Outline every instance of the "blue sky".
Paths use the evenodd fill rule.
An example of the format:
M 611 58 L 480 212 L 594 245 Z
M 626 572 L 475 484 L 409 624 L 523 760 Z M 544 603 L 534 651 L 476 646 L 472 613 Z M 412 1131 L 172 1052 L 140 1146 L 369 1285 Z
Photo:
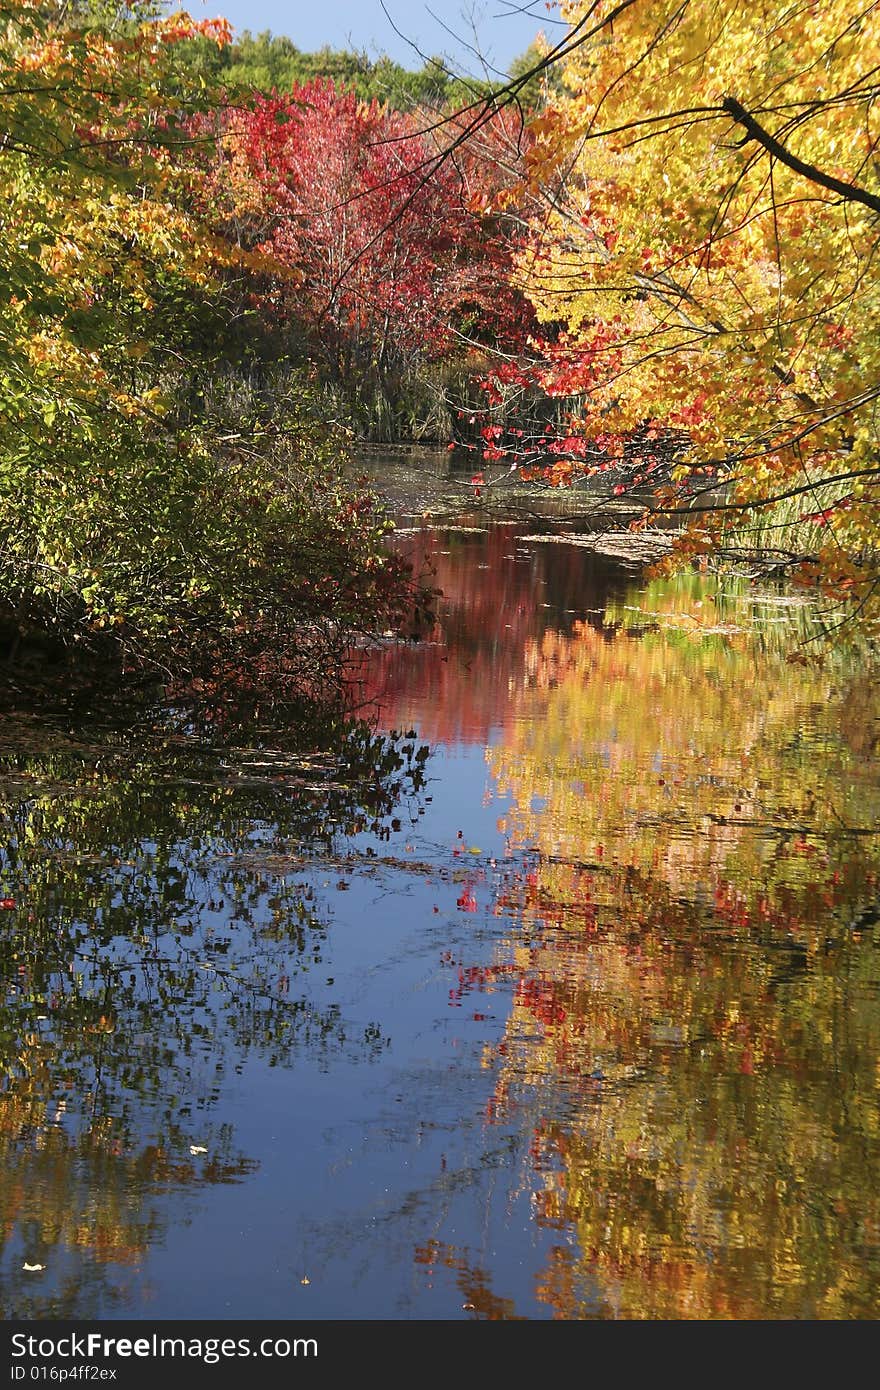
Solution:
M 503 70 L 525 49 L 541 28 L 552 38 L 564 32 L 554 5 L 549 9 L 543 0 L 424 0 L 385 0 L 386 15 L 379 0 L 182 0 L 169 8 L 187 8 L 197 18 L 224 15 L 238 31 L 249 29 L 254 33 L 269 29 L 275 35 L 288 35 L 301 50 L 310 51 L 327 44 L 338 49 L 352 47 L 374 58 L 383 52 L 409 67 L 421 67 L 421 58 L 405 39 L 411 39 L 425 54 L 449 56 L 457 68 L 480 74 L 482 64 L 468 46 L 479 48 L 491 65 Z

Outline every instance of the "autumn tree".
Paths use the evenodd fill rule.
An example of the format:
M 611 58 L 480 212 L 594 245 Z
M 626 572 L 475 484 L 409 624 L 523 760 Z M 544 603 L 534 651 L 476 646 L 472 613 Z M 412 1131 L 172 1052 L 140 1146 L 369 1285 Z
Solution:
M 731 0 L 654 4 L 579 1 L 561 6 L 571 30 L 541 63 L 560 69 L 565 89 L 530 126 L 534 143 L 527 155 L 530 186 L 543 203 L 518 271 L 546 329 L 530 360 L 494 374 L 496 400 L 511 390 L 539 392 L 570 404 L 568 418 L 553 441 L 535 441 L 528 460 L 551 466 L 555 482 L 631 457 L 638 482 L 649 481 L 660 459 L 671 462 L 675 492 L 660 497 L 659 506 L 685 516 L 691 550 L 712 548 L 731 534 L 746 551 L 755 534 L 777 559 L 863 607 L 877 585 L 877 292 L 874 271 L 880 198 L 876 159 L 880 14 L 876 5 L 798 3 L 745 7 Z M 523 450 L 519 440 L 490 438 L 490 448 Z
M 368 626 L 395 588 L 382 553 L 383 522 L 340 481 L 336 446 L 304 384 L 291 381 L 285 398 L 213 403 L 206 397 L 230 314 L 223 271 L 250 273 L 254 262 L 193 217 L 199 168 L 183 154 L 192 147 L 191 113 L 210 94 L 200 93 L 179 50 L 196 34 L 222 44 L 229 35 L 225 21 L 193 21 L 183 13 L 160 21 L 128 15 L 120 29 L 9 0 L 0 31 L 0 106 L 5 134 L 0 156 L 2 203 L 0 274 L 0 615 L 11 654 L 22 636 L 48 637 L 69 648 L 103 652 L 128 665 L 182 678 L 248 668 L 253 677 L 270 651 L 273 680 L 297 682 L 311 671 L 319 647 L 322 688 L 332 671 L 320 639 L 352 622 Z
M 294 347 L 318 365 L 323 379 L 339 385 L 356 421 L 386 437 L 408 433 L 416 423 L 412 395 L 425 388 L 433 364 L 463 358 L 503 339 L 522 341 L 531 312 L 511 282 L 512 255 L 517 243 L 493 204 L 493 194 L 507 176 L 497 159 L 480 161 L 464 142 L 456 142 L 454 158 L 442 158 L 422 118 L 409 117 L 320 79 L 230 113 L 222 130 L 218 157 L 211 173 L 206 211 L 219 209 L 218 228 L 241 245 L 257 250 L 283 269 L 264 288 L 261 305 L 289 328 Z

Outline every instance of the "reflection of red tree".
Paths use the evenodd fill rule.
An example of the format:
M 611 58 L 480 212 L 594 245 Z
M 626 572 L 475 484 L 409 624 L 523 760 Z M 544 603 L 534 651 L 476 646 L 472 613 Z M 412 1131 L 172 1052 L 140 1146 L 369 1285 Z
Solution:
M 354 679 L 365 702 L 378 708 L 385 727 L 417 726 L 420 736 L 432 742 L 487 743 L 492 730 L 504 729 L 516 716 L 515 698 L 533 682 L 524 655 L 528 643 L 537 640 L 548 627 L 570 628 L 576 616 L 603 605 L 609 590 L 609 576 L 595 556 L 578 547 L 560 544 L 531 544 L 517 553 L 517 530 L 512 526 L 496 526 L 480 531 L 455 530 L 431 531 L 397 538 L 418 571 L 428 569 L 432 586 L 442 591 L 435 628 L 416 643 L 397 644 L 360 655 Z

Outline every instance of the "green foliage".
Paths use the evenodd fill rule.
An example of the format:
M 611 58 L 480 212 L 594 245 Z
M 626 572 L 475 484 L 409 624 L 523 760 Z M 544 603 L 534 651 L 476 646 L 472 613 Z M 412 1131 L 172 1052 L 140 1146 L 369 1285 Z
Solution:
M 558 65 L 554 64 L 541 74 L 532 76 L 517 89 L 518 102 L 525 108 L 537 111 L 543 108 L 549 98 L 558 98 L 563 92 L 562 76 Z M 536 40 L 520 55 L 513 62 L 510 67 L 509 78 L 511 82 L 524 77 L 528 72 L 539 64 L 545 55 L 541 44 Z
M 385 523 L 341 481 L 340 443 L 323 424 L 308 384 L 293 373 L 271 402 L 252 393 L 232 415 L 224 398 L 209 390 L 227 356 L 253 355 L 247 308 L 248 258 L 200 225 L 189 211 L 199 174 L 181 159 L 194 140 L 188 116 L 211 102 L 210 88 L 194 78 L 181 49 L 203 38 L 217 50 L 225 35 L 222 21 L 196 26 L 184 16 L 154 23 L 128 18 L 119 36 L 90 10 L 83 29 L 72 29 L 21 4 L 8 4 L 0 50 L 0 115 L 8 137 L 0 155 L 0 564 L 0 632 L 14 654 L 22 637 L 108 656 L 129 669 L 161 671 L 176 681 L 233 677 L 248 689 L 273 680 L 279 690 L 333 688 L 343 631 L 378 620 L 387 626 L 399 591 L 380 550 Z
M 411 71 L 384 55 L 372 60 L 364 52 L 331 49 L 328 45 L 314 52 L 303 52 L 289 38 L 264 31 L 255 35 L 246 30 L 236 41 L 223 50 L 200 38 L 186 45 L 193 68 L 213 80 L 242 91 L 255 91 L 267 95 L 273 92 L 285 93 L 316 79 L 331 79 L 338 88 L 351 91 L 362 101 L 376 100 L 400 111 L 426 107 L 434 109 L 458 105 L 488 93 L 489 83 L 462 80 L 452 73 L 442 58 L 432 56 L 421 69 Z
M 63 418 L 53 421 L 53 447 L 38 474 L 10 467 L 0 472 L 0 534 L 7 611 L 26 632 L 33 629 L 91 649 L 121 650 L 130 667 L 163 670 L 179 684 L 190 676 L 238 685 L 243 695 L 270 684 L 278 697 L 308 687 L 329 695 L 334 674 L 341 674 L 340 627 L 368 626 L 386 606 L 393 569 L 381 553 L 385 523 L 371 512 L 369 498 L 354 498 L 341 477 L 338 442 L 320 422 L 307 386 L 291 377 L 286 398 L 276 389 L 269 404 L 256 400 L 246 414 L 239 396 L 233 416 L 217 409 L 188 428 L 147 428 L 142 420 L 109 419 L 99 441 L 83 438 Z

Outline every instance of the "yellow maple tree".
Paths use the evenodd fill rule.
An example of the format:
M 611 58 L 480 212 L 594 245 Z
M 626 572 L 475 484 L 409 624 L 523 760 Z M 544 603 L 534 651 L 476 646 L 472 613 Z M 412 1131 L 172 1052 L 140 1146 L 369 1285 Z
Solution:
M 527 173 L 542 202 L 519 273 L 548 332 L 533 379 L 550 395 L 575 400 L 569 449 L 556 455 L 556 473 L 583 469 L 585 438 L 600 461 L 619 460 L 638 438 L 637 477 L 647 481 L 659 462 L 670 462 L 674 491 L 660 495 L 659 506 L 687 511 L 692 549 L 710 548 L 735 524 L 745 546 L 750 524 L 783 563 L 865 608 L 876 589 L 878 287 L 874 272 L 880 193 L 876 161 L 880 6 L 855 7 L 846 0 L 745 6 L 736 0 L 625 0 L 617 5 L 576 0 L 561 7 L 571 29 L 551 60 L 561 65 L 565 89 L 533 123 Z

